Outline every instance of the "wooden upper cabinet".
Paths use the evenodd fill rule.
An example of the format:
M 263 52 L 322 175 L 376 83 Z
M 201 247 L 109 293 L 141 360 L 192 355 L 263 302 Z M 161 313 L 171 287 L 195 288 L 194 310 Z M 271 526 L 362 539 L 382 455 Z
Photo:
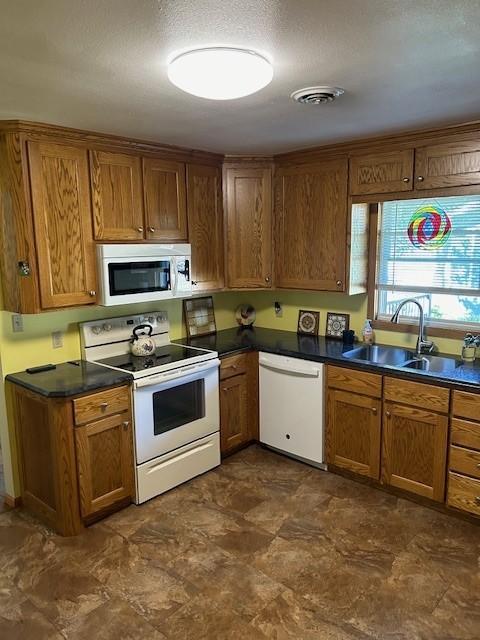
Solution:
M 227 283 L 230 288 L 270 288 L 272 283 L 272 167 L 235 167 L 225 167 L 226 203 L 226 251 Z
M 409 406 L 387 401 L 384 405 L 382 472 L 382 481 L 387 484 L 440 502 L 444 501 L 448 430 L 448 417 L 416 406 Z
M 187 200 L 189 239 L 192 251 L 192 270 L 191 274 L 193 291 L 199 291 L 221 289 L 224 285 L 223 223 L 222 193 L 221 184 L 221 168 L 214 166 L 190 164 L 187 167 Z
M 480 139 L 476 135 L 476 140 L 463 142 L 453 141 L 435 145 L 431 145 L 417 148 L 415 158 L 415 189 L 429 189 L 480 184 Z
M 92 190 L 94 233 L 96 240 L 126 241 L 133 240 L 142 240 L 144 235 L 141 158 L 131 155 L 93 150 L 90 154 L 90 171 Z
M 275 188 L 275 219 L 276 239 L 275 248 L 276 284 L 282 288 L 334 291 L 346 291 L 347 214 L 347 159 L 333 159 L 311 164 L 280 168 L 276 173 Z
M 47 142 L 28 142 L 33 212 L 37 251 L 41 305 L 44 309 L 94 303 L 96 299 L 95 247 L 93 241 L 90 201 L 87 150 L 80 148 Z
M 379 153 L 350 158 L 350 195 L 360 195 L 395 192 L 410 191 L 413 187 L 413 162 L 414 152 L 413 149 Z
M 188 238 L 187 227 L 185 164 L 173 161 L 154 158 L 143 158 L 143 166 L 146 236 L 147 240 L 155 240 L 169 242 L 187 242 Z

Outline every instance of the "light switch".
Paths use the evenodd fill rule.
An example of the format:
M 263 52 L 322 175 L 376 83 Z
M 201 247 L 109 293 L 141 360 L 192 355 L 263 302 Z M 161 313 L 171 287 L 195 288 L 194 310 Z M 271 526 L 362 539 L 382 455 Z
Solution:
M 13 314 L 12 317 L 12 328 L 13 332 L 23 332 L 24 328 L 23 323 L 23 316 L 20 314 Z
M 63 332 L 61 331 L 55 331 L 51 333 L 52 337 L 52 344 L 53 348 L 59 348 L 63 347 Z

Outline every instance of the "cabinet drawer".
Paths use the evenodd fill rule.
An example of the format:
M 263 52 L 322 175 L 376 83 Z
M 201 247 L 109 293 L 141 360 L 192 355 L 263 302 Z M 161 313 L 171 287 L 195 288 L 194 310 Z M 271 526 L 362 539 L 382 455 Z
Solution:
M 327 378 L 329 387 L 379 398 L 381 397 L 382 387 L 382 379 L 380 375 L 334 366 L 328 366 L 327 371 Z
M 450 446 L 450 455 L 449 466 L 450 470 L 460 473 L 472 476 L 475 478 L 480 479 L 480 452 L 475 451 L 454 446 Z
M 449 399 L 450 393 L 449 389 L 421 383 L 386 377 L 384 389 L 384 399 L 395 402 L 410 405 L 417 406 L 423 409 L 437 411 L 443 413 L 447 413 L 449 408 Z
M 243 373 L 247 372 L 247 354 L 241 353 L 242 354 L 233 355 L 221 360 L 220 367 L 220 379 L 223 380 L 230 377 Z
M 455 445 L 459 445 L 470 448 L 480 450 L 480 423 L 475 423 L 463 420 L 452 418 L 451 427 L 451 444 Z
M 470 393 L 454 390 L 453 393 L 453 406 L 452 411 L 453 415 L 480 421 L 480 397 L 478 394 Z
M 476 480 L 450 472 L 449 477 L 448 495 L 447 502 L 448 506 L 463 510 L 480 516 L 480 480 Z
M 130 389 L 126 386 L 111 389 L 73 400 L 75 425 L 80 425 L 100 418 L 127 410 L 130 406 Z

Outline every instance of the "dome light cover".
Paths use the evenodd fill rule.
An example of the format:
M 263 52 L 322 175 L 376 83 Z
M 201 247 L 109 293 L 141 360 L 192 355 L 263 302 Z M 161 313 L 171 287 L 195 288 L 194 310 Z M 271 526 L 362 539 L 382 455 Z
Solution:
M 189 51 L 179 54 L 170 61 L 168 68 L 168 76 L 171 82 L 184 91 L 199 97 L 215 100 L 229 100 L 249 95 L 258 91 L 270 83 L 273 77 L 273 68 L 269 60 L 258 53 L 250 50 L 230 47 L 208 47 Z

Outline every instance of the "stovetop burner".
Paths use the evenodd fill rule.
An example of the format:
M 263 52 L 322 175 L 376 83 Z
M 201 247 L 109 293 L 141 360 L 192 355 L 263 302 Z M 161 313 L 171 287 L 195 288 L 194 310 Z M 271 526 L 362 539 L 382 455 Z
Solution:
M 201 351 L 180 345 L 170 344 L 156 348 L 155 355 L 143 356 L 137 356 L 127 353 L 98 360 L 97 363 L 131 372 L 137 372 L 156 367 L 182 361 L 187 361 L 191 358 L 201 355 Z

